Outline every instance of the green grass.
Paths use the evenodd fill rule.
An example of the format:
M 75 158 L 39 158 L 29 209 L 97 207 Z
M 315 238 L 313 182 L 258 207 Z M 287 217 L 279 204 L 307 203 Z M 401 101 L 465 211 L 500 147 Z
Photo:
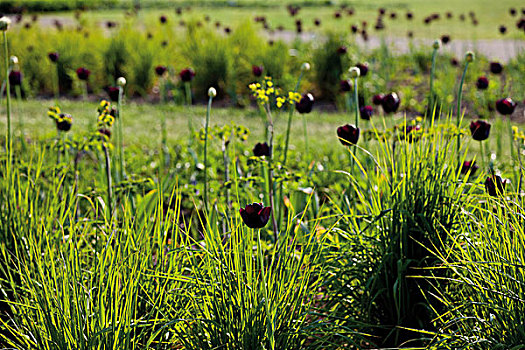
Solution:
M 369 34 L 376 34 L 373 28 L 377 15 L 378 8 L 383 7 L 387 10 L 386 22 L 387 30 L 377 34 L 396 37 L 406 37 L 407 30 L 413 31 L 416 38 L 426 38 L 433 39 L 445 34 L 451 35 L 452 40 L 457 39 L 471 40 L 478 39 L 523 38 L 523 33 L 517 31 L 515 24 L 520 16 L 510 17 L 509 10 L 512 6 L 519 12 L 522 6 L 521 2 L 516 0 L 501 0 L 495 7 L 493 2 L 488 0 L 464 0 L 460 1 L 444 0 L 433 2 L 422 0 L 412 0 L 401 2 L 390 0 L 375 0 L 373 1 L 355 1 L 348 5 L 355 9 L 355 13 L 351 18 L 344 13 L 341 19 L 334 19 L 334 13 L 339 10 L 339 6 L 304 6 L 296 17 L 289 16 L 285 6 L 277 2 L 272 3 L 267 7 L 209 7 L 201 5 L 193 6 L 191 11 L 184 13 L 182 17 L 175 14 L 176 3 L 171 7 L 164 9 L 145 9 L 140 14 L 141 21 L 146 27 L 158 23 L 160 15 L 164 14 L 168 16 L 170 24 L 177 26 L 180 19 L 186 20 L 193 18 L 203 21 L 205 16 L 209 16 L 212 23 L 218 21 L 233 28 L 247 19 L 251 20 L 256 16 L 266 15 L 271 28 L 276 29 L 279 25 L 290 31 L 295 31 L 295 19 L 301 19 L 303 23 L 303 31 L 317 31 L 312 21 L 318 17 L 322 22 L 322 29 L 335 30 L 343 29 L 348 32 L 352 24 L 359 24 L 363 21 L 368 21 Z M 88 22 L 117 21 L 123 21 L 125 17 L 123 10 L 106 10 L 102 11 L 89 11 L 84 16 Z M 423 19 L 433 13 L 441 14 L 441 19 L 428 26 L 423 23 Z M 43 15 L 51 18 L 62 17 L 73 19 L 73 13 L 56 13 L 49 15 Z M 474 11 L 479 22 L 479 26 L 473 26 L 468 15 L 469 11 Z M 498 30 L 499 25 L 507 25 L 508 33 L 503 37 Z M 405 16 L 407 10 L 413 12 L 415 18 L 409 22 Z M 387 15 L 393 10 L 397 12 L 397 19 L 391 20 Z M 444 14 L 450 10 L 454 15 L 453 19 L 446 19 Z M 461 13 L 466 16 L 466 22 L 461 22 L 458 17 Z

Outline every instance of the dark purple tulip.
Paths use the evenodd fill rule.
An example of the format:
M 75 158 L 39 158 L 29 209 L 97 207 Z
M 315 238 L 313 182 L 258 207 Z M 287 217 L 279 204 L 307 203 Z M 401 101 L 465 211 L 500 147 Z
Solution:
M 182 13 L 182 8 L 181 7 L 177 7 L 175 11 L 177 15 L 181 15 Z
M 406 17 L 408 20 L 412 20 L 413 18 L 413 13 L 411 12 L 407 12 L 406 15 Z
M 167 71 L 167 67 L 165 66 L 160 65 L 155 67 L 155 72 L 159 77 L 163 76 L 166 72 Z
M 224 31 L 226 34 L 230 34 L 231 32 L 231 31 L 230 27 L 226 27 L 225 26 Z
M 372 99 L 372 103 L 377 106 L 382 105 L 382 103 L 384 96 L 383 94 L 375 94 Z
M 347 15 L 349 16 L 353 16 L 354 14 L 354 10 L 353 9 L 349 9 L 348 11 L 347 9 Z
M 503 180 L 499 175 L 494 175 L 487 177 L 487 178 L 484 184 L 487 192 L 490 196 L 496 197 L 504 193 L 505 187 L 507 183 L 507 180 Z
M 458 62 L 457 58 L 451 58 L 450 62 L 452 66 L 456 66 L 455 67 L 459 66 L 459 60 Z
M 490 65 L 490 69 L 491 73 L 496 74 L 501 74 L 503 70 L 503 66 L 498 62 L 491 62 Z
M 270 156 L 270 149 L 267 143 L 265 142 L 263 143 L 258 143 L 254 146 L 253 151 L 253 155 L 257 157 L 268 156 Z
M 256 77 L 261 77 L 263 73 L 264 69 L 265 68 L 261 65 L 253 65 L 252 68 L 252 74 Z
M 56 63 L 58 61 L 59 57 L 59 53 L 57 52 L 50 52 L 52 53 L 48 53 L 48 58 L 49 58 L 51 62 Z
M 361 119 L 368 120 L 370 120 L 373 114 L 373 107 L 371 106 L 363 106 L 361 107 L 360 108 L 360 115 Z
M 489 85 L 489 80 L 484 76 L 482 76 L 477 79 L 476 86 L 479 90 L 485 90 L 487 89 Z
M 71 115 L 67 114 L 61 113 L 57 119 L 56 120 L 56 126 L 59 131 L 61 131 L 66 132 L 70 130 L 72 125 L 72 119 Z
M 337 53 L 340 55 L 343 55 L 347 53 L 347 48 L 345 46 L 341 46 L 337 49 Z
M 408 31 L 407 34 L 408 38 L 413 38 L 413 32 L 412 31 Z
M 400 105 L 400 99 L 397 94 L 397 93 L 393 92 L 392 93 L 385 95 L 382 100 L 382 105 L 383 109 L 386 114 L 393 113 L 395 113 L 398 109 Z
M 341 143 L 345 146 L 354 145 L 352 144 L 357 144 L 359 138 L 360 130 L 359 128 L 354 126 L 355 125 L 346 124 L 346 125 L 338 127 L 337 132 L 337 134 Z
M 316 18 L 314 21 L 314 25 L 316 26 L 320 26 L 321 24 L 321 20 Z
M 453 18 L 453 16 L 452 11 L 451 13 L 450 11 L 446 13 L 446 18 L 449 19 Z
M 511 98 L 507 97 L 496 101 L 496 109 L 500 114 L 505 115 L 511 115 L 514 111 L 517 105 Z
M 13 86 L 17 85 L 21 85 L 22 79 L 22 73 L 19 71 L 11 71 L 9 74 L 9 83 Z
M 450 36 L 448 35 L 443 35 L 441 38 L 441 42 L 445 45 L 449 43 L 450 41 Z
M 110 29 L 116 27 L 117 25 L 117 23 L 113 21 L 107 21 L 106 23 L 106 27 Z
M 119 87 L 109 86 L 105 88 L 105 89 L 111 101 L 116 102 L 118 102 L 119 94 Z
M 510 7 L 509 12 L 511 16 L 515 16 L 517 13 L 516 9 L 515 8 L 511 8 Z
M 499 26 L 499 30 L 500 34 L 505 34 L 507 30 L 507 29 L 504 25 L 500 25 L 502 26 Z
M 466 175 L 470 170 L 470 174 L 473 176 L 479 167 L 475 164 L 475 161 L 464 161 L 464 162 L 461 168 L 461 174 Z
M 360 77 L 363 77 L 367 75 L 369 68 L 367 63 L 360 63 L 356 64 L 356 67 L 359 68 L 360 72 Z
M 432 21 L 431 17 L 428 17 L 424 18 L 424 22 L 423 20 L 424 24 L 428 25 L 429 23 L 430 25 L 431 19 Z
M 216 28 L 219 28 L 221 25 L 222 24 L 218 21 L 216 21 L 215 24 Z
M 460 14 L 459 17 L 460 21 L 465 21 L 465 15 L 464 14 Z
M 341 91 L 346 92 L 347 92 L 351 91 L 352 87 L 352 85 L 350 81 L 348 80 L 341 80 L 340 83 L 340 87 Z
M 308 94 L 304 94 L 298 103 L 296 103 L 296 110 L 301 114 L 306 114 L 311 112 L 313 107 L 314 102 L 314 98 L 312 94 L 310 93 L 306 93 Z
M 489 136 L 490 132 L 491 124 L 488 123 L 482 120 L 477 120 L 479 121 L 472 121 L 470 125 L 470 129 L 473 140 L 480 141 L 486 140 Z
M 356 25 L 352 25 L 351 27 L 351 31 L 354 35 L 355 34 L 358 32 L 358 27 Z
M 186 68 L 182 70 L 181 70 L 179 74 L 180 77 L 183 82 L 191 82 L 195 75 L 195 73 L 193 69 L 191 68 Z
M 382 30 L 386 27 L 385 26 L 381 18 L 378 18 L 376 23 L 374 27 L 377 31 Z
M 438 20 L 440 17 L 441 16 L 437 13 L 435 13 L 431 15 L 431 19 L 434 20 Z
M 418 125 L 407 125 L 405 128 L 405 134 L 401 136 L 404 138 L 406 135 L 406 140 L 409 142 L 419 141 L 421 134 L 416 133 L 421 130 L 421 125 L 417 124 Z
M 384 15 L 386 12 L 387 11 L 383 8 L 379 8 L 378 11 L 380 15 Z
M 163 24 L 167 23 L 167 17 L 165 15 L 161 15 L 159 19 L 161 24 Z
M 76 72 L 78 79 L 86 81 L 88 80 L 91 73 L 91 71 L 90 70 L 83 67 L 81 67 L 77 69 Z
M 525 18 L 523 18 L 519 20 L 516 22 L 516 26 L 520 31 L 521 29 L 525 30 Z
M 339 19 L 341 18 L 341 13 L 339 12 L 335 12 L 334 14 L 334 18 Z
M 246 207 L 239 210 L 241 217 L 245 225 L 249 227 L 254 229 L 263 228 L 268 223 L 271 213 L 271 207 L 264 207 L 262 203 L 254 203 L 246 206 Z

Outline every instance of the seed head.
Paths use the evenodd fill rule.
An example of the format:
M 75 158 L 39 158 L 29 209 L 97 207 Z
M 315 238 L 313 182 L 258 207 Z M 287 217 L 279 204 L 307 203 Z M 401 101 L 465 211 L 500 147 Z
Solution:
M 440 47 L 440 42 L 439 40 L 435 40 L 433 43 L 433 49 L 438 50 Z
M 4 16 L 0 18 L 0 29 L 1 31 L 5 31 L 8 30 L 11 23 L 11 21 L 8 17 Z
M 17 56 L 12 56 L 11 55 L 10 60 L 11 65 L 16 65 L 20 62 L 19 61 Z
M 465 56 L 466 61 L 469 62 L 473 62 L 475 58 L 475 54 L 471 51 L 468 51 Z
M 126 84 L 127 83 L 125 78 L 123 77 L 119 77 L 117 80 L 117 85 L 121 87 L 124 87 Z
M 360 75 L 360 69 L 357 67 L 353 67 L 349 69 L 349 76 L 352 78 L 358 78 Z

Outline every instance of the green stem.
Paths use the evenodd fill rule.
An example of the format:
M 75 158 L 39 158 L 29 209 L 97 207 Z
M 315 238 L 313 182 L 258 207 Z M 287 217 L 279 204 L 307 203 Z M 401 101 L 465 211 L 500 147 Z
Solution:
M 485 160 L 486 157 L 484 148 L 483 143 L 482 141 L 478 141 L 480 142 L 481 155 L 482 161 L 482 165 L 483 171 L 486 171 L 486 167 Z
M 105 158 L 106 182 L 107 180 L 107 199 L 109 211 L 109 215 L 111 219 L 113 214 L 112 203 L 112 183 L 111 170 L 110 159 L 108 149 L 104 141 L 102 145 L 103 149 Z
M 429 108 L 430 113 L 434 113 L 434 103 L 433 99 L 434 95 L 433 86 L 434 77 L 436 60 L 437 49 L 435 47 L 432 54 L 432 64 L 430 74 L 430 92 L 428 100 Z
M 292 121 L 293 114 L 295 106 L 295 102 L 289 106 L 289 111 L 287 128 L 285 142 L 283 165 L 285 165 L 287 160 L 287 156 L 289 145 L 289 139 Z M 303 71 L 301 71 L 298 80 L 294 89 L 294 94 L 298 91 L 303 75 Z M 305 136 L 306 134 L 306 129 L 305 131 Z M 306 123 L 305 126 L 306 128 Z
M 262 253 L 262 249 L 260 237 L 260 230 L 257 230 L 257 237 L 258 253 L 260 264 L 261 274 L 263 286 L 263 290 L 265 306 L 266 316 L 268 322 L 267 327 L 269 334 L 270 348 L 273 350 L 275 349 L 274 326 L 270 312 L 269 305 L 267 287 L 268 289 L 264 268 L 264 261 Z M 273 207 L 272 210 L 273 212 Z
M 269 143 L 270 155 L 268 158 L 268 166 L 269 164 L 268 173 L 268 181 L 269 189 L 268 194 L 270 202 L 270 206 L 272 207 L 271 216 L 276 246 L 278 243 L 278 228 L 277 223 L 274 212 L 275 212 L 274 188 L 273 183 L 273 156 L 274 152 L 273 147 L 273 138 L 274 134 L 273 123 L 273 119 L 271 115 L 270 107 L 269 107 L 268 102 L 265 106 L 266 108 L 266 112 L 268 117 L 269 133 Z
M 121 182 L 124 178 L 124 173 L 125 173 L 124 169 L 123 146 L 123 134 L 122 130 L 123 126 L 122 125 L 123 123 L 121 110 L 122 106 L 123 88 L 119 86 L 119 92 L 117 105 L 118 125 L 119 145 L 118 143 L 119 159 L 119 179 Z
M 55 103 L 58 107 L 59 93 L 59 78 L 58 63 L 55 63 L 55 68 L 54 87 Z
M 12 156 L 12 141 L 11 118 L 11 102 L 10 93 L 9 70 L 9 59 L 8 48 L 7 35 L 6 31 L 3 31 L 4 45 L 4 53 L 6 77 L 6 101 L 7 107 L 6 105 L 7 111 L 7 145 L 6 147 L 8 155 L 7 161 L 9 165 L 8 165 L 7 169 L 11 168 L 10 167 Z
M 460 117 L 461 109 L 462 91 L 465 78 L 467 70 L 469 63 L 469 61 L 466 61 L 464 70 L 463 71 L 458 91 L 457 104 L 456 126 L 457 128 L 457 150 L 456 148 L 457 156 L 457 164 L 460 164 L 460 123 L 461 115 Z
M 509 116 L 505 119 L 507 119 L 507 123 L 508 129 L 511 145 L 510 144 L 511 154 L 511 164 L 513 171 L 514 177 L 516 180 L 517 176 L 515 169 L 515 148 L 514 139 L 511 122 L 510 116 Z M 520 167 L 520 176 L 521 174 L 521 165 Z M 518 157 L 519 155 L 519 148 L 518 150 Z
M 354 95 L 355 113 L 355 124 L 356 128 L 358 127 L 359 119 L 359 110 L 358 91 L 358 77 L 354 78 Z
M 304 138 L 305 140 L 305 155 L 304 155 L 306 158 L 309 153 L 308 137 L 307 132 L 307 123 L 306 114 L 304 114 L 303 117 Z
M 210 116 L 211 108 L 213 97 L 210 96 L 208 101 L 206 118 L 205 129 L 204 152 L 204 195 L 205 207 L 207 213 L 208 211 L 208 166 L 207 157 L 208 133 Z
M 190 106 L 192 105 L 192 101 L 191 90 L 190 82 L 184 82 L 186 102 L 187 105 Z
M 83 84 L 83 98 L 84 102 L 87 102 L 88 98 L 88 85 L 87 81 L 84 81 Z

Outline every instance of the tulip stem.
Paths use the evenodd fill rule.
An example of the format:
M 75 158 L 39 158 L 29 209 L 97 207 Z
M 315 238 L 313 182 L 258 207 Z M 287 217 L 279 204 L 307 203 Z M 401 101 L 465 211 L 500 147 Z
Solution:
M 270 206 L 272 207 L 271 215 L 273 228 L 275 239 L 275 244 L 278 245 L 278 228 L 277 223 L 274 212 L 275 212 L 274 188 L 273 185 L 273 152 L 274 154 L 273 145 L 273 135 L 274 137 L 273 120 L 269 104 L 266 102 L 265 106 L 268 119 L 269 139 L 269 144 L 270 154 L 268 158 L 268 166 L 269 164 L 268 173 L 268 194 L 270 202 Z
M 9 59 L 8 52 L 7 31 L 5 30 L 3 31 L 4 45 L 4 53 L 6 76 L 6 97 L 7 119 L 7 141 L 6 148 L 8 156 L 7 159 L 8 164 L 7 169 L 11 168 L 10 167 L 12 156 L 12 141 L 11 118 L 11 102 L 10 93 L 9 70 Z
M 267 328 L 269 335 L 270 349 L 275 350 L 274 325 L 270 313 L 267 288 L 268 288 L 264 268 L 264 262 L 260 237 L 260 228 L 257 231 L 257 238 L 258 254 L 259 258 L 261 275 L 263 286 L 264 299 L 265 307 L 267 322 Z M 272 210 L 273 213 L 273 207 Z
M 306 158 L 309 153 L 308 137 L 307 132 L 307 123 L 306 114 L 304 114 L 303 117 L 304 136 L 305 142 L 305 155 L 304 155 Z
M 84 102 L 87 102 L 88 98 L 88 85 L 87 85 L 88 83 L 86 79 L 83 83 L 83 98 Z
M 430 91 L 428 100 L 429 108 L 428 106 L 428 111 L 433 114 L 434 112 L 434 95 L 433 86 L 435 69 L 436 61 L 436 57 L 438 49 L 434 47 L 432 55 L 432 64 L 430 74 Z
M 55 63 L 55 68 L 54 87 L 55 103 L 58 107 L 59 103 L 58 104 L 59 97 L 59 72 L 58 63 L 59 62 Z
M 106 172 L 107 190 L 107 197 L 109 213 L 110 218 L 111 218 L 113 214 L 112 203 L 112 183 L 111 170 L 110 159 L 108 149 L 105 142 L 103 142 L 102 145 L 105 157 L 105 168 Z
M 461 111 L 462 91 L 464 82 L 467 70 L 469 63 L 468 59 L 465 63 L 465 67 L 463 71 L 458 91 L 457 104 L 456 126 L 457 128 L 456 133 L 457 131 L 457 151 L 456 149 L 457 157 L 457 164 L 460 164 L 460 135 L 461 137 L 460 130 L 460 120 L 461 116 L 460 115 Z
M 284 154 L 283 165 L 285 165 L 287 160 L 287 156 L 289 145 L 289 139 L 292 121 L 293 114 L 295 106 L 295 102 L 293 102 L 289 107 L 289 111 L 287 128 L 285 142 Z M 293 92 L 294 94 L 298 91 L 303 75 L 302 69 L 298 79 Z M 306 134 L 306 120 L 305 122 L 305 136 Z
M 511 145 L 510 150 L 511 148 L 511 163 L 515 179 L 516 178 L 517 178 L 516 174 L 514 160 L 515 160 L 514 137 L 511 122 L 510 115 L 505 119 L 507 119 L 507 123 L 508 129 Z M 521 172 L 521 167 L 520 169 L 520 174 Z M 519 154 L 519 149 L 518 152 Z
M 210 96 L 208 102 L 207 108 L 205 128 L 204 151 L 204 199 L 206 212 L 208 212 L 208 164 L 207 160 L 208 146 L 208 133 L 210 116 L 211 108 L 213 98 L 214 97 Z
M 480 142 L 481 155 L 482 161 L 482 167 L 484 172 L 486 170 L 486 166 L 485 162 L 486 162 L 485 158 L 486 158 L 484 146 L 482 141 L 478 141 Z

